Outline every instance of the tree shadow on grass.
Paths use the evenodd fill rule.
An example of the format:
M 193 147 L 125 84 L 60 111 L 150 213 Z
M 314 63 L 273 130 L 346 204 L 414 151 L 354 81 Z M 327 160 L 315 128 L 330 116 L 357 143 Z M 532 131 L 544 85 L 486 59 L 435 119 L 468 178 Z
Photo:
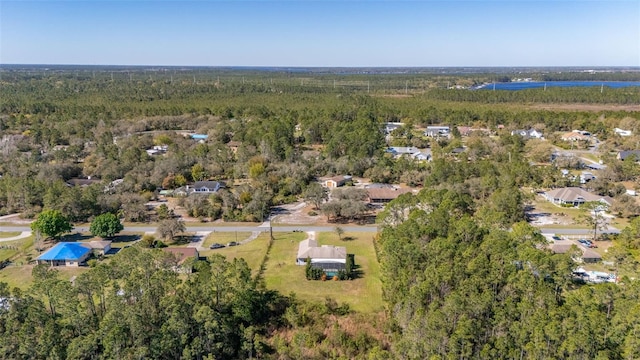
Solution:
M 75 234 L 70 234 L 62 236 L 59 241 L 70 242 L 75 242 L 84 241 L 93 238 L 93 236 L 89 235 L 84 235 L 80 233 L 73 233 Z
M 362 270 L 360 265 L 354 264 L 352 269 L 351 272 L 351 279 L 356 279 L 364 277 L 364 273 Z
M 106 240 L 109 240 L 113 242 L 131 242 L 139 240 L 142 237 L 139 235 L 118 235 Z
M 179 235 L 181 236 L 176 236 L 173 240 L 172 244 L 177 245 L 186 245 L 191 243 L 195 243 L 201 240 L 201 236 L 185 235 Z

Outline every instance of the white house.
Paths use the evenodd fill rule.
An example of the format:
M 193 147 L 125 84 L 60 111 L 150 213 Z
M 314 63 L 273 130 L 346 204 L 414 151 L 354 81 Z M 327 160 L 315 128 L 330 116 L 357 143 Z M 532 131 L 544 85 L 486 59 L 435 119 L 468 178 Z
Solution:
M 220 188 L 224 187 L 224 183 L 216 181 L 197 181 L 191 185 L 187 185 L 186 189 L 186 193 L 213 193 L 217 192 Z
M 521 129 L 519 130 L 515 130 L 511 132 L 511 135 L 518 135 L 526 139 L 535 138 L 535 139 L 539 139 L 543 138 L 543 133 L 534 129 L 524 130 L 525 129 Z
M 618 128 L 614 128 L 614 133 L 620 136 L 626 137 L 632 135 L 632 131 L 630 130 L 625 130 Z
M 386 124 L 385 122 L 385 126 L 384 133 L 388 135 L 395 130 L 405 125 L 404 123 L 398 122 L 387 122 Z
M 449 137 L 450 135 L 450 127 L 448 126 L 427 126 L 427 128 L 424 133 L 425 136 L 432 137 Z

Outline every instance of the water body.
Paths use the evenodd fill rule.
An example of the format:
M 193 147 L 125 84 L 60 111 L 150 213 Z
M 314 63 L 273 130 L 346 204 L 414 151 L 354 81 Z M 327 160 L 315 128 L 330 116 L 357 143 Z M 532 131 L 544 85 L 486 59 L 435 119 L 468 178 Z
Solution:
M 602 86 L 611 88 L 636 87 L 640 87 L 640 82 L 636 81 L 551 81 L 545 82 L 532 81 L 528 82 L 517 82 L 495 83 L 495 90 L 520 90 L 536 88 L 553 87 L 600 87 Z M 494 84 L 491 83 L 492 84 L 484 84 L 476 89 L 494 90 Z

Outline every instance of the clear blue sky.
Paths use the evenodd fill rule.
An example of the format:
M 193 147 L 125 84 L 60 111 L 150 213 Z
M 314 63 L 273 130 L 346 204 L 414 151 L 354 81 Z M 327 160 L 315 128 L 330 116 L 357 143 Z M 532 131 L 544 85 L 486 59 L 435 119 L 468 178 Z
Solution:
M 0 1 L 0 64 L 77 64 L 245 66 L 640 66 L 640 0 L 620 1 L 454 1 L 205 1 Z

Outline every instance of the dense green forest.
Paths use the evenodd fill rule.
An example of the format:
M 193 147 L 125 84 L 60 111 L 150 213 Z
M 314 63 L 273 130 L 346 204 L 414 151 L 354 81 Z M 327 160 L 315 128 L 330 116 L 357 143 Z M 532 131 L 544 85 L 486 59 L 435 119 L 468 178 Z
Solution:
M 626 279 L 619 284 L 580 286 L 573 281 L 572 274 L 575 265 L 569 254 L 555 254 L 541 248 L 546 241 L 537 230 L 525 223 L 515 223 L 509 232 L 486 222 L 483 209 L 475 208 L 473 200 L 454 184 L 461 180 L 452 179 L 445 189 L 424 191 L 416 197 L 402 197 L 392 202 L 381 216 L 382 223 L 386 224 L 379 238 L 379 256 L 384 271 L 395 275 L 384 278 L 383 289 L 396 335 L 394 342 L 395 353 L 406 359 L 450 359 L 493 358 L 546 359 L 558 358 L 573 359 L 634 359 L 639 357 L 640 289 L 638 282 Z M 506 194 L 498 190 L 494 202 Z
M 117 254 L 117 261 L 101 263 L 76 278 L 73 284 L 59 279 L 54 270 L 39 266 L 34 269 L 35 284 L 28 292 L 0 285 L 0 357 L 15 359 L 228 359 L 243 358 L 306 359 L 446 359 L 497 358 L 640 359 L 640 286 L 627 277 L 618 284 L 584 285 L 573 281 L 571 256 L 544 251 L 540 234 L 525 223 L 525 208 L 532 192 L 520 190 L 573 185 L 572 181 L 560 175 L 558 164 L 546 164 L 552 153 L 551 145 L 510 135 L 511 129 L 538 128 L 548 134 L 575 129 L 587 130 L 601 138 L 609 167 L 593 185 L 594 191 L 621 199 L 624 191 L 611 182 L 639 180 L 640 168 L 634 161 L 617 161 L 614 149 L 637 147 L 637 139 L 612 139 L 612 127 L 621 126 L 639 132 L 640 112 L 624 109 L 639 102 L 640 89 L 561 88 L 519 91 L 481 91 L 447 89 L 450 83 L 471 84 L 521 77 L 525 74 L 344 74 L 209 70 L 17 70 L 3 69 L 0 81 L 0 215 L 18 212 L 29 219 L 44 210 L 57 210 L 72 222 L 86 222 L 108 212 L 127 222 L 153 222 L 169 215 L 147 210 L 145 204 L 162 190 L 177 190 L 196 180 L 221 180 L 231 186 L 209 196 L 180 198 L 180 204 L 194 218 L 233 221 L 260 221 L 272 206 L 315 197 L 317 177 L 348 174 L 383 183 L 402 183 L 423 189 L 416 195 L 406 194 L 389 204 L 378 217 L 380 232 L 374 244 L 383 272 L 384 314 L 358 314 L 331 299 L 315 304 L 267 289 L 241 259 L 230 262 L 217 256 L 195 263 L 195 274 L 174 273 L 175 262 L 161 253 L 133 246 Z M 318 208 L 333 221 L 361 218 L 369 209 L 359 205 L 359 194 L 343 192 Z M 487 129 L 493 136 L 473 135 L 463 140 L 459 132 L 450 139 L 426 139 L 419 129 L 430 124 L 464 125 Z M 640 224 L 636 218 L 620 237 L 626 247 L 617 255 L 625 266 L 636 266 L 632 252 L 639 247 Z M 384 151 L 390 145 L 430 148 L 434 161 L 424 164 L 405 158 L 395 159 Z M 637 80 L 636 74 L 537 74 L 548 80 Z M 605 104 L 598 110 L 544 110 L 532 104 Z M 383 131 L 385 122 L 404 122 L 389 144 Z M 91 177 L 97 182 L 85 187 L 67 185 L 69 179 Z M 157 157 L 146 152 L 154 146 L 166 146 L 166 154 Z M 195 141 L 181 132 L 208 134 L 208 141 Z M 628 218 L 639 212 L 623 210 Z M 464 155 L 453 152 L 464 145 Z
M 29 292 L 7 289 L 6 284 L 0 283 L 0 356 L 4 359 L 224 359 L 273 358 L 277 359 L 330 358 L 366 358 L 367 353 L 377 353 L 382 359 L 390 356 L 382 337 L 364 328 L 356 330 L 346 324 L 362 321 L 358 314 L 351 314 L 349 307 L 328 299 L 323 303 L 309 303 L 268 290 L 251 276 L 251 271 L 243 260 L 226 261 L 220 254 L 195 263 L 196 272 L 185 277 L 175 271 L 176 260 L 166 253 L 131 247 L 119 253 L 117 261 L 99 265 L 78 276 L 72 283 L 58 278 L 55 271 L 44 264 L 33 268 L 35 283 Z

